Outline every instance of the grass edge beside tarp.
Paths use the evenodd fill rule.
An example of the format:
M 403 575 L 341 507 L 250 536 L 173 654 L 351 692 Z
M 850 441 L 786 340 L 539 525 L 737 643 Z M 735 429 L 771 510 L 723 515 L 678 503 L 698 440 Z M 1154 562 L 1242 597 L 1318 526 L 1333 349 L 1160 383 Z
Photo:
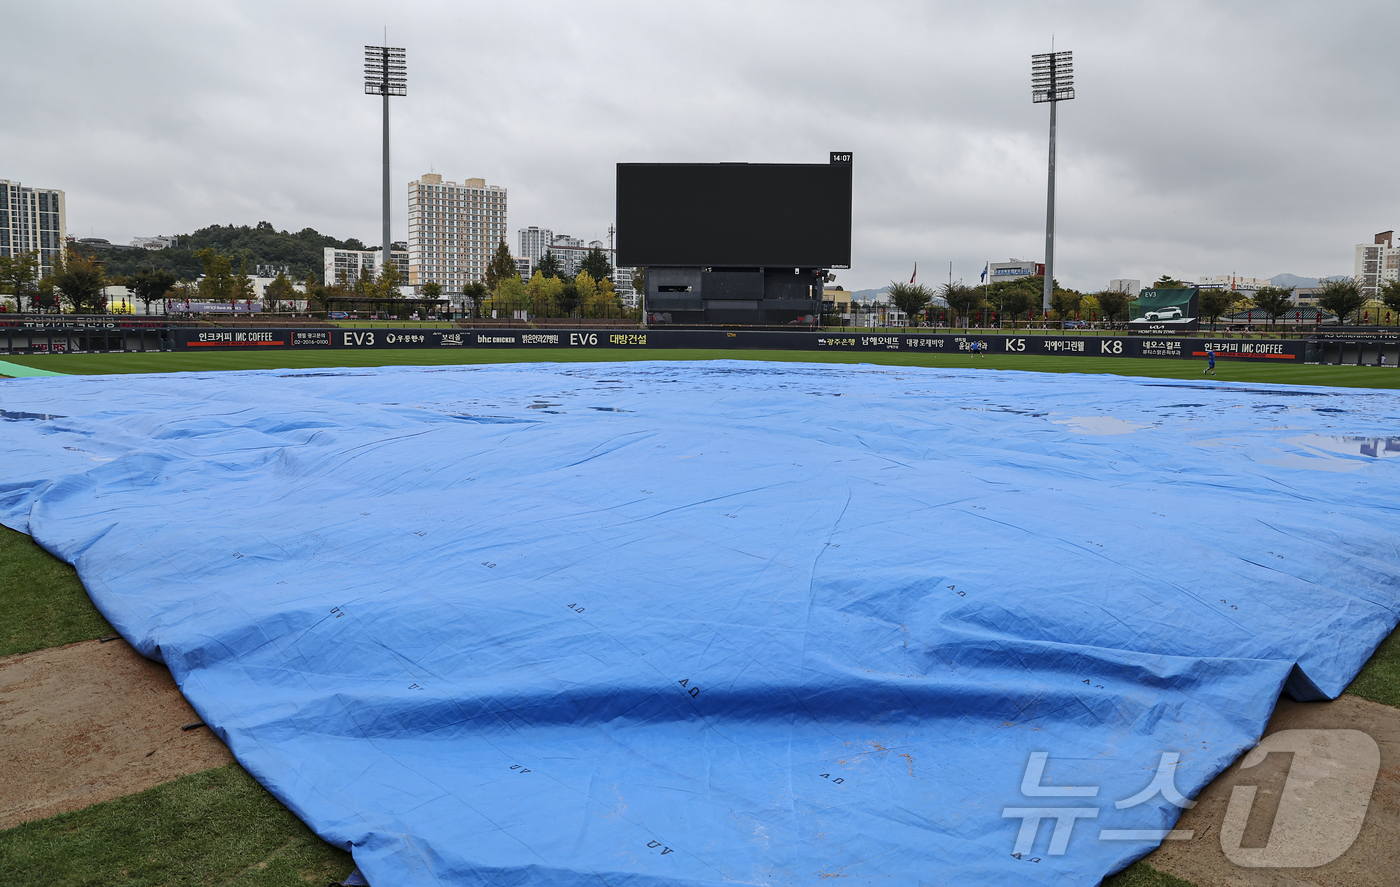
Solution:
M 322 841 L 239 766 L 232 764 L 181 777 L 144 791 L 0 831 L 0 883 L 8 887 L 63 887 L 118 883 L 132 887 L 164 887 L 168 885 L 236 885 L 240 887 L 302 887 L 343 880 L 354 866 L 349 854 Z
M 113 630 L 94 605 L 80 581 L 74 568 L 48 553 L 25 534 L 0 525 L 0 615 L 0 656 L 15 655 L 109 635 Z
M 1194 883 L 1155 869 L 1144 860 L 1140 860 L 1118 873 L 1105 878 L 1102 882 L 1102 887 L 1198 887 Z
M 1344 693 L 1400 709 L 1400 628 L 1397 628 L 1382 642 Z

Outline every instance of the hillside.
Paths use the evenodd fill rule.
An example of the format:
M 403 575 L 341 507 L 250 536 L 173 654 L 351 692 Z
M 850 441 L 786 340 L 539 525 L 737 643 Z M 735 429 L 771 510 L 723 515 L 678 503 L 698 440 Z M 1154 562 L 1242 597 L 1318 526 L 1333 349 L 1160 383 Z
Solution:
M 143 268 L 166 270 L 181 279 L 194 279 L 203 273 L 203 267 L 196 253 L 207 247 L 232 256 L 235 269 L 245 260 L 251 275 L 258 264 L 289 266 L 291 278 L 300 281 L 313 271 L 320 279 L 324 265 L 324 247 L 364 249 L 366 245 L 354 238 L 342 241 L 308 228 L 295 233 L 275 230 L 269 222 L 260 222 L 255 226 L 213 225 L 179 237 L 178 246 L 161 250 L 92 250 L 93 254 L 101 259 L 107 276 L 130 275 Z

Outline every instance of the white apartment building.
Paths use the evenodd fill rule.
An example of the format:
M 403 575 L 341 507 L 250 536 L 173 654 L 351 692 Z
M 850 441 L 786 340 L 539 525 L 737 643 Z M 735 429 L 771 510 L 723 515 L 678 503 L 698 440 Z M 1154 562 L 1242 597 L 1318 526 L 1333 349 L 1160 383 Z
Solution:
M 61 190 L 22 186 L 19 182 L 0 179 L 0 256 L 13 257 L 36 250 L 39 254 L 41 276 L 51 270 L 54 257 L 66 246 L 66 220 L 65 193 Z
M 519 242 L 519 249 L 516 255 L 523 258 L 530 258 L 536 266 L 542 259 L 545 252 L 551 245 L 555 236 L 552 230 L 532 226 L 528 228 L 518 230 Z
M 577 238 L 564 234 L 553 236 L 548 249 L 559 263 L 563 273 L 570 277 L 575 276 L 581 268 L 583 260 L 587 255 L 593 245 L 602 247 L 601 241 L 594 241 L 587 247 L 581 238 Z
M 328 285 L 341 282 L 351 286 L 363 276 L 371 280 L 376 278 L 383 259 L 383 250 L 352 250 L 327 247 L 323 250 L 324 261 L 323 274 L 323 282 Z M 400 275 L 404 282 L 403 286 L 407 287 L 409 271 L 409 252 L 395 248 L 391 254 L 397 263 Z
M 1140 279 L 1110 279 L 1107 290 L 1126 294 L 1131 298 L 1135 299 L 1139 297 L 1142 288 Z
M 496 249 L 507 238 L 507 189 L 495 185 L 487 186 L 483 178 L 469 178 L 460 184 L 442 179 L 439 174 L 425 174 L 409 185 L 409 226 L 407 283 L 420 293 L 422 285 L 437 282 L 445 293 L 460 293 L 465 285 L 484 280 L 486 270 Z
M 1400 249 L 1393 246 L 1393 231 L 1385 231 L 1375 235 L 1373 244 L 1358 244 L 1355 248 L 1354 276 L 1360 287 L 1363 294 L 1369 297 L 1376 297 L 1383 282 L 1400 279 Z

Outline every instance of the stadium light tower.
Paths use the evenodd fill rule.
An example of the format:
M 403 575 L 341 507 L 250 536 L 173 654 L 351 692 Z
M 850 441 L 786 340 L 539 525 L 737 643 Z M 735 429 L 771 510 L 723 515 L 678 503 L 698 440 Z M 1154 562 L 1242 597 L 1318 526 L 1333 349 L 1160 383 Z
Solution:
M 384 46 L 365 46 L 365 94 L 383 96 L 383 238 L 382 242 L 383 258 L 380 273 L 387 264 L 393 261 L 390 234 L 390 206 L 391 192 L 390 169 L 389 96 L 406 96 L 406 49 Z
M 1045 258 L 1045 274 L 1043 294 L 1043 312 L 1050 308 L 1053 289 L 1054 206 L 1055 196 L 1056 108 L 1058 101 L 1074 99 L 1075 95 L 1073 85 L 1072 52 L 1065 51 L 1032 55 L 1032 66 L 1033 103 L 1050 103 L 1050 113 L 1047 212 Z

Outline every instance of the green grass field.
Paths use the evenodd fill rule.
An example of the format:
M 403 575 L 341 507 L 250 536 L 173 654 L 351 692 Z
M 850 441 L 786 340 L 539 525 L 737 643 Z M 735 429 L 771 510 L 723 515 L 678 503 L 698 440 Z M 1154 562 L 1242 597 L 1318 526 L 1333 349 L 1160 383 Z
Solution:
M 111 627 L 92 604 L 73 567 L 48 554 L 27 535 L 0 526 L 0 615 L 0 656 L 13 655 L 113 634 Z
M 9 356 L 4 359 L 12 363 L 69 374 L 102 374 L 328 367 L 349 367 L 548 362 L 569 363 L 635 360 L 705 360 L 720 359 L 973 369 L 979 371 L 1014 370 L 1038 372 L 1107 374 L 1176 379 L 1201 379 L 1205 361 L 1189 360 L 996 355 L 978 359 L 967 355 L 918 354 L 903 352 L 840 352 L 677 349 L 673 350 L 587 349 L 479 349 L 441 351 L 352 349 L 262 352 L 250 351 L 187 354 L 173 353 L 111 353 Z M 1400 372 L 1393 368 L 1317 365 L 1283 365 L 1265 362 L 1234 362 L 1222 359 L 1210 381 L 1318 385 L 1369 388 L 1400 388 Z
M 142 792 L 0 831 L 0 882 L 9 887 L 70 887 L 117 884 L 138 887 L 226 885 L 233 887 L 320 887 L 347 877 L 353 865 L 348 854 L 322 841 L 237 765 L 233 764 L 178 778 Z

